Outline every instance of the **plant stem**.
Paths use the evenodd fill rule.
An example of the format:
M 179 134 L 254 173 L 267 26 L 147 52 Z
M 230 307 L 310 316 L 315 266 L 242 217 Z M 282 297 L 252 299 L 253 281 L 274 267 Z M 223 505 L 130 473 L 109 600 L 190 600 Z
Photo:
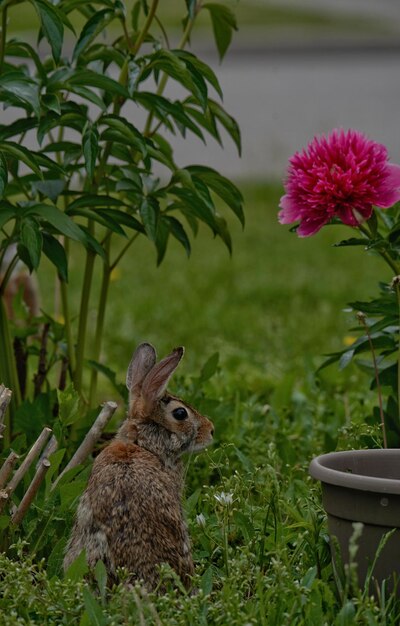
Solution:
M 400 268 L 385 250 L 377 250 L 380 255 L 390 267 L 397 276 L 400 272 Z M 366 237 L 370 241 L 374 240 L 372 234 L 368 228 L 362 224 L 358 224 L 358 228 Z
M 135 56 L 139 50 L 145 38 L 153 20 L 157 9 L 159 0 L 153 0 L 152 4 L 150 8 L 145 22 L 143 26 L 142 30 L 139 34 L 132 49 L 132 54 Z
M 139 235 L 141 233 L 137 232 L 136 232 L 122 249 L 113 262 L 110 266 L 110 271 L 112 271 L 117 265 Z
M 400 286 L 398 280 L 394 280 L 398 304 L 399 322 L 398 346 L 397 365 L 397 400 L 398 404 L 399 420 L 400 418 Z
M 86 262 L 83 282 L 82 287 L 81 299 L 76 351 L 76 362 L 74 380 L 76 390 L 81 394 L 82 388 L 83 363 L 85 355 L 86 336 L 90 296 L 93 274 L 95 258 L 95 253 L 89 249 L 86 255 Z M 89 224 L 89 230 L 93 235 L 94 227 L 90 219 Z
M 9 408 L 4 421 L 5 429 L 4 428 L 3 443 L 6 450 L 10 445 L 12 434 L 12 426 L 13 418 L 17 409 L 21 402 L 21 396 L 16 365 L 11 332 L 5 306 L 4 300 L 0 296 L 0 344 L 2 347 L 2 353 L 0 361 L 0 382 L 4 383 L 12 392 Z
M 4 63 L 5 51 L 6 44 L 7 22 L 7 12 L 9 6 L 5 5 L 2 12 L 1 27 L 0 51 L 0 73 L 2 72 Z
M 75 356 L 75 350 L 73 341 L 71 321 L 70 316 L 69 301 L 67 285 L 61 278 L 59 282 L 60 288 L 62 306 L 64 321 L 67 347 L 68 357 L 71 373 L 71 377 L 74 379 L 76 365 Z
M 376 355 L 371 336 L 366 320 L 365 314 L 360 311 L 357 315 L 358 320 L 364 328 L 365 332 L 367 336 L 372 356 L 375 379 L 377 387 L 380 417 L 383 437 L 384 448 L 387 448 L 387 440 L 385 422 L 383 407 L 382 392 L 379 377 L 379 372 L 377 362 Z
M 112 269 L 109 263 L 111 237 L 107 237 L 105 243 L 105 250 L 108 260 L 103 262 L 103 272 L 101 288 L 97 314 L 97 318 L 92 357 L 94 361 L 98 362 L 100 357 L 105 317 L 111 273 Z M 89 406 L 92 406 L 96 396 L 98 372 L 96 369 L 92 369 L 91 376 L 89 396 Z
M 5 294 L 4 293 L 6 288 L 9 280 L 16 265 L 18 261 L 18 254 L 15 254 L 6 271 L 0 286 L 0 297 Z

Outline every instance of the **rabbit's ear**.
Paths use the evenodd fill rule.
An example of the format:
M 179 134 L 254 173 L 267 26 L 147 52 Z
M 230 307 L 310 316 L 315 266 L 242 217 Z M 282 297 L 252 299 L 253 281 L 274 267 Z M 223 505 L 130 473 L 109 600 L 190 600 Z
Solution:
M 127 371 L 126 381 L 126 385 L 131 394 L 139 386 L 141 385 L 145 377 L 154 366 L 156 362 L 156 352 L 153 346 L 148 343 L 143 343 L 138 346 L 133 355 Z
M 174 372 L 183 356 L 184 352 L 184 347 L 178 347 L 169 355 L 152 368 L 143 382 L 142 389 L 142 395 L 146 402 L 151 405 L 161 398 L 164 393 L 170 378 Z

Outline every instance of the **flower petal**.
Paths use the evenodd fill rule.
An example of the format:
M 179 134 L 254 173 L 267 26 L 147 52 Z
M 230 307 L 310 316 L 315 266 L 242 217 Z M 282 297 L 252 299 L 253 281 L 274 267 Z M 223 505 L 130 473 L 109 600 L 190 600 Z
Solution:
M 388 164 L 387 167 L 389 171 L 389 174 L 385 182 L 385 189 L 380 195 L 379 199 L 375 202 L 376 206 L 383 208 L 388 208 L 400 200 L 400 166 L 396 164 Z
M 278 213 L 278 219 L 281 224 L 289 224 L 295 222 L 301 218 L 301 212 L 293 201 L 288 194 L 287 194 L 282 197 L 280 201 L 279 206 L 282 210 Z

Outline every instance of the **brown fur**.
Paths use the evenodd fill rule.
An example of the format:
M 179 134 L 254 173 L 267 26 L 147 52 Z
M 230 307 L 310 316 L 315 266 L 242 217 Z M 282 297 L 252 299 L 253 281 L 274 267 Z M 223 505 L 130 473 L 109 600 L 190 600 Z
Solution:
M 116 568 L 124 566 L 130 572 L 131 580 L 142 580 L 148 589 L 154 589 L 158 582 L 158 568 L 161 563 L 168 563 L 180 577 L 186 587 L 190 587 L 190 581 L 194 571 L 188 533 L 181 506 L 183 484 L 181 456 L 184 452 L 199 450 L 212 441 L 213 424 L 193 408 L 164 391 L 169 379 L 183 355 L 183 349 L 177 349 L 157 365 L 154 348 L 148 344 L 141 344 L 134 354 L 128 371 L 127 384 L 130 391 L 130 402 L 128 416 L 114 440 L 96 458 L 88 484 L 79 504 L 76 520 L 67 549 L 64 565 L 66 569 L 84 548 L 89 566 L 93 568 L 99 558 L 104 562 L 111 580 L 116 580 Z M 188 416 L 181 420 L 175 418 L 172 412 L 184 407 Z

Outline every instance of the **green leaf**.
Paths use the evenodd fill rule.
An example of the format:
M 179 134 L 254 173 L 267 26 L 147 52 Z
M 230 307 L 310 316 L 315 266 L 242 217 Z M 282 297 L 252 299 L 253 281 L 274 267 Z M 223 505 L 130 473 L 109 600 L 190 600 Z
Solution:
M 0 229 L 10 220 L 16 217 L 16 210 L 15 208 L 10 206 L 11 207 L 2 207 L 0 210 Z
M 42 181 L 36 181 L 32 182 L 32 189 L 38 191 L 47 197 L 54 202 L 62 192 L 64 190 L 66 183 L 63 179 L 46 179 Z
M 136 102 L 140 104 L 155 115 L 165 126 L 169 131 L 174 132 L 174 128 L 168 118 L 171 117 L 175 122 L 182 136 L 185 136 L 185 129 L 189 129 L 195 134 L 204 142 L 204 137 L 200 129 L 190 118 L 186 113 L 183 106 L 180 102 L 171 102 L 165 97 L 147 92 L 141 92 L 136 94 L 134 98 Z
M 104 614 L 102 609 L 94 597 L 89 590 L 88 587 L 83 587 L 83 597 L 86 611 L 88 615 L 90 622 L 89 622 L 91 626 L 107 626 L 108 620 Z
M 201 578 L 200 587 L 204 595 L 205 596 L 207 596 L 211 593 L 213 585 L 213 567 L 209 566 L 202 575 Z
M 64 30 L 63 23 L 60 17 L 59 12 L 51 3 L 44 0 L 30 0 L 36 9 L 40 19 L 43 32 L 52 50 L 52 54 L 55 61 L 57 64 L 60 59 L 63 41 Z
M 115 137 L 115 140 L 124 143 L 128 143 L 141 152 L 144 157 L 147 153 L 147 147 L 142 135 L 135 127 L 135 126 L 126 120 L 119 116 L 110 114 L 102 116 L 99 123 L 105 125 L 118 133 Z
M 119 224 L 125 225 L 127 227 L 142 233 L 145 233 L 145 229 L 144 229 L 142 224 L 134 217 L 128 213 L 118 210 L 113 209 L 113 210 L 102 209 L 100 212 L 103 215 L 107 215 L 115 220 Z
M 42 97 L 42 103 L 45 107 L 47 109 L 54 112 L 58 115 L 61 115 L 61 107 L 59 99 L 56 94 L 44 94 Z
M 106 597 L 107 577 L 107 571 L 105 566 L 102 560 L 98 560 L 94 568 L 94 573 L 99 589 L 100 595 L 103 601 L 104 601 Z
M 237 148 L 239 155 L 241 155 L 241 138 L 240 129 L 235 119 L 226 112 L 221 105 L 213 100 L 209 99 L 208 104 L 211 113 L 220 123 L 225 129 L 231 137 L 235 144 Z
M 186 6 L 187 6 L 188 16 L 190 20 L 193 20 L 195 18 L 196 12 L 197 0 L 185 0 Z
M 99 209 L 95 211 L 89 208 L 81 208 L 79 209 L 68 209 L 68 215 L 75 216 L 75 215 L 82 216 L 95 221 L 101 224 L 111 231 L 123 236 L 126 237 L 126 233 L 121 227 L 117 220 L 114 219 L 112 215 L 109 215 L 103 211 Z
M 207 105 L 207 87 L 205 82 L 200 73 L 194 70 L 193 66 L 189 69 L 185 62 L 181 59 L 172 51 L 162 49 L 151 55 L 150 62 L 146 68 L 144 76 L 151 70 L 162 71 L 178 82 L 190 92 L 204 110 Z
M 173 236 L 181 243 L 185 250 L 188 257 L 190 256 L 191 250 L 191 246 L 190 241 L 184 228 L 180 222 L 175 218 L 171 216 L 165 216 L 166 219 L 168 219 L 170 231 Z
M 21 41 L 11 40 L 6 45 L 6 49 L 5 54 L 8 56 L 15 56 L 29 59 L 33 60 L 36 66 L 39 75 L 41 80 L 45 82 L 47 78 L 47 74 L 45 68 L 44 68 L 39 56 L 32 46 L 26 42 Z
M 103 101 L 96 93 L 89 89 L 83 86 L 70 84 L 66 84 L 65 87 L 70 91 L 94 104 L 99 107 L 103 111 L 105 111 L 107 107 Z
M 51 464 L 46 474 L 46 493 L 50 492 L 52 482 L 52 478 L 55 474 L 59 468 L 64 457 L 66 450 L 65 448 L 58 450 L 51 455 L 49 460 Z
M 64 577 L 74 582 L 78 582 L 83 579 L 85 575 L 90 571 L 87 564 L 85 551 L 83 550 L 67 569 Z M 67 485 L 68 488 L 71 485 Z
M 59 276 L 64 282 L 68 282 L 68 264 L 66 255 L 65 251 L 63 247 L 56 238 L 51 235 L 47 233 L 43 233 L 43 252 L 56 268 Z
M 116 376 L 116 372 L 105 366 L 104 365 L 92 360 L 88 360 L 87 364 L 91 367 L 105 376 L 111 383 L 115 389 L 121 396 L 126 403 L 128 400 L 128 391 L 126 385 L 121 383 L 117 382 Z
M 159 209 L 157 202 L 152 198 L 148 197 L 143 199 L 140 208 L 140 213 L 146 233 L 148 237 L 151 241 L 156 242 L 157 230 L 158 215 Z
M 68 426 L 74 423 L 81 418 L 80 403 L 80 396 L 74 389 L 72 383 L 63 391 L 57 389 L 57 396 L 59 407 L 59 418 L 64 426 Z
M 201 382 L 205 382 L 213 377 L 216 372 L 217 372 L 219 363 L 219 352 L 214 352 L 216 353 L 212 354 L 203 366 L 201 370 L 200 377 Z
M 0 152 L 0 198 L 2 198 L 4 194 L 8 179 L 7 163 L 5 158 L 3 154 Z
M 39 229 L 39 226 L 36 220 L 27 217 L 22 221 L 20 235 L 20 242 L 24 247 L 29 258 L 28 268 L 35 269 L 39 266 L 42 247 L 42 235 Z
M 231 208 L 244 227 L 244 216 L 242 204 L 243 200 L 243 196 L 237 187 L 229 180 L 211 168 L 199 165 L 193 165 L 186 168 L 192 176 L 197 176 L 210 188 Z
M 232 242 L 226 220 L 220 216 L 215 216 L 216 226 L 216 230 L 218 234 L 221 238 L 227 247 L 230 254 L 232 253 Z
M 84 131 L 82 140 L 83 142 L 83 151 L 85 162 L 86 171 L 87 171 L 89 179 L 93 178 L 98 151 L 98 143 L 99 135 L 98 131 L 96 127 L 89 123 L 88 123 Z
M 236 17 L 229 7 L 221 4 L 211 3 L 203 3 L 203 8 L 208 10 L 210 14 L 214 34 L 214 38 L 216 43 L 220 59 L 222 60 L 231 42 L 233 30 L 237 30 Z
M 169 193 L 178 197 L 185 207 L 185 211 L 199 219 L 208 225 L 214 233 L 216 232 L 215 213 L 207 203 L 193 190 L 174 186 L 169 191 Z
M 68 210 L 74 210 L 79 208 L 96 207 L 111 207 L 115 206 L 119 207 L 123 207 L 126 205 L 120 199 L 114 198 L 110 196 L 89 194 L 84 193 L 79 197 L 69 204 Z
M 128 63 L 128 92 L 131 98 L 137 89 L 138 80 L 141 72 L 141 68 L 134 59 L 130 59 Z
M 85 49 L 88 45 L 99 33 L 103 31 L 107 24 L 115 18 L 113 12 L 108 9 L 105 9 L 100 11 L 96 11 L 85 24 L 82 30 L 73 52 L 72 58 L 74 62 Z
M 37 154 L 18 144 L 13 142 L 0 142 L 0 151 L 7 154 L 16 159 L 23 162 L 26 165 L 40 178 L 43 179 L 43 176 L 37 164 L 36 158 Z
M 364 238 L 357 238 L 353 237 L 348 239 L 340 241 L 340 242 L 333 244 L 334 247 L 341 247 L 358 246 L 362 246 L 366 247 L 368 243 L 368 240 Z
M 10 124 L 4 125 L 0 125 L 0 141 L 5 140 L 12 136 L 21 134 L 25 133 L 33 128 L 37 126 L 38 122 L 35 118 L 31 117 L 32 118 L 28 118 L 17 120 Z
M 351 349 L 344 352 L 341 356 L 339 360 L 339 369 L 341 370 L 345 368 L 351 361 L 355 353 L 355 349 Z
M 5 92 L 11 96 L 15 103 L 19 101 L 25 105 L 28 109 L 33 111 L 38 118 L 40 116 L 39 88 L 37 83 L 32 79 L 19 72 L 12 71 L 10 72 L 5 72 L 0 75 L 0 93 Z
M 70 77 L 68 81 L 69 85 L 86 87 L 91 86 L 103 90 L 109 94 L 114 95 L 118 95 L 126 98 L 129 95 L 125 87 L 113 79 L 105 75 L 86 69 L 84 70 L 76 70 Z
M 74 223 L 70 217 L 53 205 L 45 204 L 38 204 L 28 208 L 25 212 L 25 215 L 34 215 L 49 222 L 58 232 L 72 239 L 80 242 L 85 245 L 87 244 L 87 240 L 82 230 L 78 225 Z
M 156 238 L 155 243 L 157 251 L 157 267 L 161 264 L 164 258 L 166 252 L 169 236 L 170 231 L 168 222 L 164 218 L 164 216 L 161 216 L 157 224 Z
M 205 63 L 193 54 L 187 51 L 181 50 L 174 50 L 174 54 L 180 58 L 185 61 L 185 62 L 188 67 L 193 66 L 212 86 L 218 94 L 222 101 L 223 97 L 223 93 L 217 77 L 213 70 Z

